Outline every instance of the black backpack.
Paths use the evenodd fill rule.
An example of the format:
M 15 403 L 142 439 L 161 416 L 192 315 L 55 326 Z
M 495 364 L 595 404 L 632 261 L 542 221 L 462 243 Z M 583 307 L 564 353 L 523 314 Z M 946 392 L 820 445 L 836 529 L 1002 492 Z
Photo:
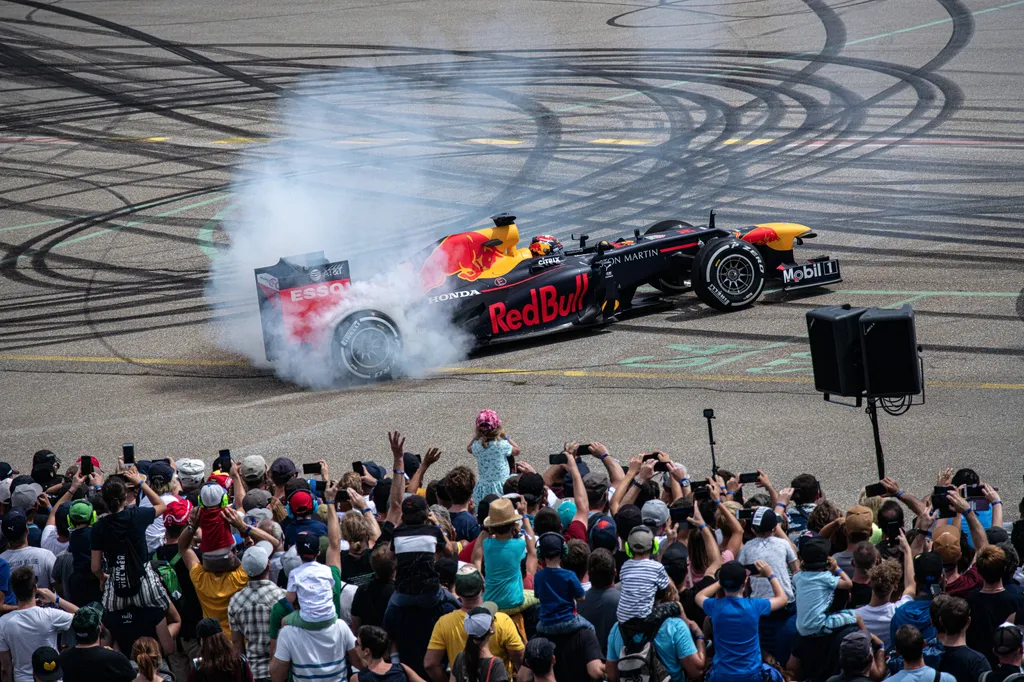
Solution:
M 135 597 L 140 590 L 145 570 L 143 558 L 138 555 L 134 544 L 128 536 L 132 530 L 112 534 L 121 550 L 114 558 L 113 564 L 108 567 L 109 573 L 109 578 L 112 582 L 115 596 L 125 598 Z

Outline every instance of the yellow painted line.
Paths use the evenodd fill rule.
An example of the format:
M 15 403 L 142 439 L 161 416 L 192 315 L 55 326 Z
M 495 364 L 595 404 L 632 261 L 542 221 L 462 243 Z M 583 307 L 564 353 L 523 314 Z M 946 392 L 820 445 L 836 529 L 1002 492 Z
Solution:
M 629 139 L 601 138 L 589 141 L 590 144 L 614 145 L 633 146 L 645 145 L 650 144 L 653 140 Z
M 775 140 L 768 138 L 759 138 L 750 141 L 746 144 L 749 146 L 758 146 L 770 143 Z
M 466 143 L 476 144 L 497 145 L 517 145 L 522 143 L 522 140 L 489 138 L 475 138 L 466 140 Z
M 722 142 L 723 145 L 731 145 L 740 143 L 743 140 L 736 138 L 731 138 Z
M 812 384 L 813 380 L 808 377 L 751 375 L 695 374 L 664 372 L 644 372 L 585 370 L 537 369 L 462 367 L 446 367 L 435 369 L 435 374 L 452 375 L 509 375 L 556 376 L 576 378 L 603 378 L 663 380 L 667 379 L 706 382 L 725 382 L 787 384 Z M 171 358 L 123 358 L 119 357 L 0 354 L 0 361 L 95 363 L 105 364 L 126 363 L 149 365 L 213 366 L 251 367 L 248 361 Z M 930 381 L 926 387 L 992 390 L 1024 390 L 1024 383 L 936 381 Z
M 169 137 L 110 137 L 105 139 L 108 141 L 133 142 L 160 142 L 167 141 Z
M 211 366 L 231 366 L 248 367 L 250 363 L 242 361 L 165 358 L 132 358 L 85 356 L 63 356 L 29 355 L 0 354 L 0 361 L 59 362 L 90 363 L 101 363 L 105 364 L 118 363 L 148 364 L 155 365 Z
M 214 144 L 236 144 L 243 143 L 266 142 L 270 140 L 270 138 L 260 137 L 232 137 L 214 141 Z

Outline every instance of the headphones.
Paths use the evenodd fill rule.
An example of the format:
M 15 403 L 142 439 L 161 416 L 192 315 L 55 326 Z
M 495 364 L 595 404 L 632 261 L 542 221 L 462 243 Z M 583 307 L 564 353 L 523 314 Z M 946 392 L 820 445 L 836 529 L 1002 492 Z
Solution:
M 553 536 L 558 538 L 561 544 L 561 558 L 563 559 L 567 557 L 569 552 L 567 543 L 564 537 L 561 533 L 551 532 L 550 531 L 542 534 L 537 538 L 537 550 L 539 558 L 540 541 L 547 536 Z
M 643 528 L 653 536 L 653 547 L 651 553 L 653 555 L 657 555 L 659 551 L 659 543 L 656 536 L 654 536 L 653 532 L 645 526 L 637 526 L 637 528 Z M 624 547 L 624 551 L 628 558 L 633 559 L 633 553 L 627 540 L 623 542 Z
M 311 495 L 313 507 L 311 513 L 316 514 L 319 507 L 318 496 L 311 491 L 302 488 L 298 488 L 287 495 L 286 500 L 286 506 L 288 518 L 294 519 L 295 517 L 290 502 L 291 498 L 298 492 L 306 492 Z
M 67 524 L 69 530 L 75 530 L 76 524 L 71 518 L 69 513 Z M 89 520 L 88 525 L 91 526 L 96 523 L 97 519 L 97 514 L 95 510 L 93 510 L 91 518 Z
M 230 505 L 230 501 L 229 494 L 226 490 L 217 508 L 226 508 Z M 197 496 L 198 506 L 201 508 L 212 508 L 204 506 L 201 495 Z M 212 483 L 216 483 L 216 481 L 212 481 Z

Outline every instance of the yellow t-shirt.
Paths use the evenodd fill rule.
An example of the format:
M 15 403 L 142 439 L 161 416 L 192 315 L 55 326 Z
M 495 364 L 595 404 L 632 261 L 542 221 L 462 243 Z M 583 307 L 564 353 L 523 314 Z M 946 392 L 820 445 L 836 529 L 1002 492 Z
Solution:
M 228 608 L 231 596 L 247 585 L 249 578 L 247 574 L 241 566 L 232 572 L 219 575 L 204 570 L 200 564 L 195 564 L 190 571 L 190 576 L 203 612 L 204 617 L 216 618 L 220 622 L 226 636 L 230 640 L 232 636 L 228 618 Z
M 428 646 L 429 650 L 446 650 L 449 666 L 453 663 L 457 655 L 465 649 L 468 637 L 464 629 L 464 621 L 467 614 L 464 610 L 459 609 L 441 617 L 434 626 Z M 494 656 L 502 658 L 511 679 L 513 670 L 508 652 L 525 650 L 525 646 L 513 621 L 507 614 L 499 612 L 495 614 L 494 628 L 495 632 L 489 642 L 489 649 Z

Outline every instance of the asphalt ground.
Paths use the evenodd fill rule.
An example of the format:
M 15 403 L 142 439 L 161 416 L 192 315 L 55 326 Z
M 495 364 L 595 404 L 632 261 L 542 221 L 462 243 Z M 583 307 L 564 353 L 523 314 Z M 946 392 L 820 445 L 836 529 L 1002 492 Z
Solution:
M 914 306 L 925 365 L 926 403 L 899 417 L 880 417 L 888 470 L 907 487 L 923 492 L 940 466 L 974 466 L 1015 502 L 1020 498 L 1024 403 L 1024 259 L 1021 230 L 1024 88 L 1019 49 L 1024 2 L 929 0 L 630 2 L 443 0 L 419 2 L 150 2 L 2 0 L 0 9 L 0 360 L 0 454 L 24 470 L 34 450 L 47 446 L 68 459 L 86 452 L 112 463 L 121 442 L 135 442 L 140 457 L 214 456 L 217 450 L 328 461 L 344 470 L 351 459 L 387 458 L 386 430 L 401 428 L 414 451 L 441 445 L 447 465 L 463 460 L 477 409 L 497 408 L 529 461 L 538 466 L 567 439 L 600 440 L 619 458 L 661 447 L 700 474 L 711 465 L 702 408 L 715 408 L 719 464 L 741 472 L 765 467 L 779 483 L 804 470 L 820 476 L 828 494 L 845 504 L 876 475 L 871 430 L 864 411 L 825 403 L 812 386 L 803 315 L 820 305 Z M 821 235 L 797 255 L 831 254 L 842 262 L 845 282 L 813 295 L 769 293 L 751 309 L 725 316 L 681 296 L 671 307 L 594 332 L 488 351 L 425 376 L 355 389 L 313 392 L 277 379 L 271 369 L 225 348 L 257 340 L 255 298 L 244 294 L 211 302 L 203 293 L 239 272 L 211 272 L 211 262 L 230 254 L 232 221 L 244 228 L 258 169 L 278 166 L 299 185 L 348 198 L 338 220 L 344 240 L 327 239 L 328 255 L 369 265 L 505 210 L 518 214 L 522 234 L 614 236 L 668 217 L 702 222 L 713 207 L 723 227 L 786 219 L 810 225 Z M 304 242 L 310 205 L 283 197 L 282 239 Z M 309 163 L 293 169 L 296 136 Z

